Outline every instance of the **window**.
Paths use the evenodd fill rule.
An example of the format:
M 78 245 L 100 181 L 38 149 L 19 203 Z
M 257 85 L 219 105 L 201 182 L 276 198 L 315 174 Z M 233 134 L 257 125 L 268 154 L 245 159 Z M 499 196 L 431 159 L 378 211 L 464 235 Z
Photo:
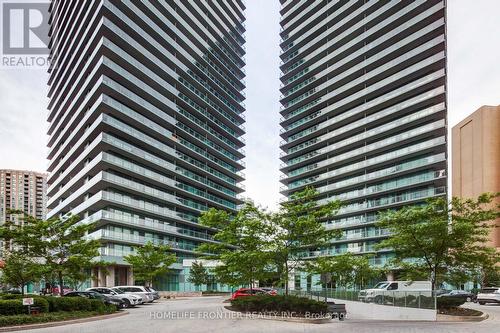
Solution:
M 389 287 L 388 286 L 387 290 L 397 290 L 398 288 L 398 283 L 391 283 Z

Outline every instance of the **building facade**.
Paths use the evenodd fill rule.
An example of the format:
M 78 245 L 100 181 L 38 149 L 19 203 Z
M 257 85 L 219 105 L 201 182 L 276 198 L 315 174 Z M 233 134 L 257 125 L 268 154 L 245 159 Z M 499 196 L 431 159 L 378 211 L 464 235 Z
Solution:
M 108 268 L 109 275 L 97 270 L 92 284 L 109 286 L 133 283 L 133 276 L 123 257 L 147 242 L 170 245 L 178 258 L 172 273 L 159 279 L 154 286 L 159 290 L 189 291 L 192 287 L 187 281 L 188 270 L 182 266 L 183 259 L 195 258 L 195 248 L 202 242 L 213 242 L 213 231 L 199 225 L 197 219 L 201 212 L 213 207 L 235 212 L 241 201 L 239 197 L 242 189 L 244 114 L 244 7 L 242 1 L 129 1 L 102 0 L 98 1 L 52 1 L 50 8 L 50 46 L 53 65 L 49 72 L 48 134 L 49 138 L 49 217 L 78 214 L 87 222 L 97 222 L 96 230 L 88 236 L 101 240 L 101 259 L 116 263 Z
M 304 251 L 304 258 L 345 253 L 374 254 L 371 260 L 374 265 L 384 265 L 392 255 L 389 250 L 377 250 L 373 247 L 388 233 L 375 226 L 378 212 L 407 205 L 418 204 L 431 197 L 447 196 L 446 35 L 445 0 L 389 1 L 299 1 L 281 0 L 281 111 L 281 148 L 282 194 L 287 197 L 308 186 L 314 186 L 319 193 L 318 204 L 340 199 L 344 204 L 335 218 L 324 222 L 328 228 L 339 228 L 343 230 L 343 236 L 333 241 L 328 248 Z M 315 282 L 298 278 L 294 286 L 307 287 Z
M 47 212 L 47 174 L 37 172 L 6 169 L 0 169 L 0 224 L 7 220 L 16 220 L 16 217 L 8 214 L 8 210 L 19 210 L 38 219 L 45 219 Z M 0 257 L 5 245 L 0 240 Z
M 453 196 L 464 198 L 477 198 L 481 193 L 490 192 L 496 193 L 500 192 L 500 106 L 483 106 L 452 128 L 452 192 Z M 492 222 L 497 227 L 491 230 L 490 237 L 489 246 L 496 247 L 500 252 L 500 219 Z M 498 199 L 496 203 L 500 203 Z

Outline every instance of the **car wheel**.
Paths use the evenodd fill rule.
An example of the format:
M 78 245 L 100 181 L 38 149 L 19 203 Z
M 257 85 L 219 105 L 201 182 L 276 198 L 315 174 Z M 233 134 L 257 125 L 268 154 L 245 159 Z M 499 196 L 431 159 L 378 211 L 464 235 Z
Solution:
M 471 302 L 471 297 L 467 297 L 466 300 L 467 302 Z
M 383 304 L 383 298 L 379 296 L 377 296 L 376 298 L 375 296 L 374 302 L 377 304 Z
M 128 299 L 124 299 L 124 302 L 122 306 L 124 308 L 129 308 L 131 305 L 130 301 Z
M 480 305 L 484 305 L 486 303 L 484 302 L 479 302 Z

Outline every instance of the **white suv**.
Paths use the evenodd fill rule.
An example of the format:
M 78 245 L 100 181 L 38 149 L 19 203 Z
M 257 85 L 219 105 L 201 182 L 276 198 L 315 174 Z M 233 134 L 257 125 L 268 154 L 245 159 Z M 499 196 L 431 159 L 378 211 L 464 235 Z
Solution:
M 152 303 L 154 300 L 154 296 L 152 292 L 148 291 L 145 287 L 141 286 L 117 286 L 112 288 L 113 290 L 118 289 L 130 294 L 137 295 L 142 297 L 145 303 Z
M 119 289 L 113 289 L 105 287 L 94 287 L 90 288 L 87 288 L 86 291 L 92 291 L 105 295 L 114 295 L 121 298 L 125 303 L 124 302 L 124 307 L 126 308 L 135 306 L 143 303 L 142 297 L 134 294 L 126 293 L 123 291 Z
M 500 303 L 500 288 L 496 287 L 485 287 L 480 290 L 477 296 L 477 302 L 481 305 L 483 305 L 487 303 Z

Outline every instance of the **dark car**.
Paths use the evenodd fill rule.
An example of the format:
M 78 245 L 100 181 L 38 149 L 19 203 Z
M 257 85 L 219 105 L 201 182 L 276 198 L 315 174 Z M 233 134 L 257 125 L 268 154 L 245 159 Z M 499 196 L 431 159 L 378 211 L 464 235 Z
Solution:
M 155 300 L 161 299 L 160 298 L 159 292 L 154 289 L 151 287 L 146 287 L 144 288 L 153 294 L 154 301 Z
M 476 299 L 476 295 L 470 292 L 468 292 L 464 290 L 451 290 L 444 293 L 438 294 L 437 297 L 457 298 L 464 298 L 468 302 L 475 301 Z
M 125 302 L 119 297 L 112 295 L 105 295 L 92 291 L 72 291 L 62 295 L 65 297 L 82 297 L 90 299 L 98 299 L 102 301 L 106 304 L 111 304 L 116 306 L 120 308 L 122 308 L 125 306 Z

